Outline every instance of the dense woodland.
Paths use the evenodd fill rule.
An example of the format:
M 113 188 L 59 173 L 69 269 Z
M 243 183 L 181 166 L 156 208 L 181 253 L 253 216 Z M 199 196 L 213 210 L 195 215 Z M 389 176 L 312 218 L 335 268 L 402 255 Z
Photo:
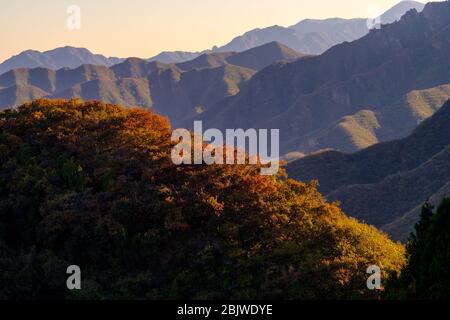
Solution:
M 171 131 L 168 119 L 141 109 L 128 109 L 98 102 L 83 102 L 76 100 L 39 100 L 0 113 L 0 291 L 0 299 L 216 299 L 220 298 L 267 299 L 369 299 L 382 297 L 383 291 L 371 291 L 366 288 L 367 267 L 375 264 L 382 268 L 383 278 L 397 274 L 406 263 L 405 249 L 374 228 L 347 217 L 336 204 L 326 202 L 316 189 L 316 183 L 308 184 L 289 179 L 282 173 L 276 177 L 259 176 L 259 168 L 247 165 L 209 166 L 174 166 L 170 159 Z M 66 268 L 70 265 L 80 265 L 82 272 L 82 290 L 69 291 L 66 287 Z

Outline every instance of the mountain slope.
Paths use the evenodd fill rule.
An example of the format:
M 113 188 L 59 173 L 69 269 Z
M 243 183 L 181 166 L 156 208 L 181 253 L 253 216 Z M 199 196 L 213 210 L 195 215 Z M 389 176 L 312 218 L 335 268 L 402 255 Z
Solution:
M 110 68 L 100 66 L 84 65 L 74 69 L 61 69 L 57 71 L 46 69 L 19 69 L 8 72 L 0 76 L 0 107 L 16 106 L 21 103 L 41 97 L 62 98 L 71 98 L 76 97 L 88 100 L 98 100 L 130 106 L 137 106 L 153 108 L 163 115 L 171 116 L 174 124 L 187 117 L 191 117 L 224 98 L 237 93 L 241 82 L 248 80 L 255 74 L 255 70 L 228 64 L 214 68 L 208 68 L 183 72 L 175 66 L 133 58 Z
M 137 59 L 130 59 L 111 68 L 96 66 L 84 65 L 76 69 L 61 69 L 57 71 L 45 69 L 20 69 L 11 71 L 0 76 L 0 106 L 4 108 L 41 97 L 64 98 L 70 98 L 77 97 L 89 100 L 93 99 L 120 104 L 127 106 L 139 106 L 153 108 L 163 115 L 172 116 L 174 125 L 186 117 L 191 117 L 200 111 L 228 96 L 236 94 L 239 90 L 240 83 L 249 80 L 257 71 L 228 64 L 214 68 L 208 68 L 183 72 L 173 65 L 169 65 Z
M 334 151 L 317 154 L 290 163 L 286 168 L 291 177 L 304 181 L 318 179 L 321 185 L 318 189 L 325 194 L 329 200 L 338 200 L 349 214 L 379 227 L 386 226 L 385 230 L 389 231 L 397 238 L 405 239 L 417 219 L 417 207 L 421 206 L 427 198 L 447 193 L 447 186 L 450 181 L 450 128 L 448 124 L 450 120 L 450 100 L 436 114 L 419 125 L 409 137 L 399 140 L 379 144 L 353 154 L 345 154 Z M 442 199 L 434 199 L 438 202 Z
M 22 85 L 18 84 L 7 88 L 0 88 L 0 100 L 9 105 L 19 105 L 32 100 L 44 97 L 48 94 L 41 89 L 37 87 L 30 85 Z
M 207 68 L 213 68 L 222 66 L 226 64 L 230 64 L 258 71 L 278 61 L 285 61 L 290 62 L 306 56 L 305 54 L 296 51 L 278 42 L 271 42 L 243 52 L 232 52 L 210 53 L 206 53 L 193 60 L 182 63 L 176 64 L 178 68 L 184 71 Z
M 296 51 L 278 42 L 272 42 L 231 56 L 227 60 L 228 63 L 239 66 L 255 70 L 261 70 L 267 67 L 275 62 L 283 61 L 290 62 L 306 56 L 305 54 Z
M 223 46 L 217 48 L 213 48 L 213 52 L 241 52 L 272 42 L 276 41 L 281 43 L 296 50 L 300 47 L 298 38 L 296 34 L 295 30 L 279 26 L 273 26 L 265 28 L 251 30 L 240 36 L 235 38 L 229 43 Z M 304 53 L 310 53 L 309 51 Z
M 192 60 L 181 63 L 175 64 L 180 70 L 187 71 L 195 69 L 214 68 L 222 66 L 227 63 L 227 59 L 231 56 L 237 54 L 234 52 L 226 52 L 222 53 L 207 53 L 203 54 L 196 58 Z
M 382 181 L 372 184 L 364 184 L 343 186 L 337 189 L 328 195 L 328 200 L 333 201 L 337 200 L 341 201 L 343 210 L 362 221 L 381 227 L 404 216 L 408 211 L 419 206 L 424 203 L 428 198 L 436 193 L 450 181 L 450 171 L 448 165 L 450 161 L 450 145 L 446 148 L 423 163 L 416 168 L 408 171 L 403 171 L 393 175 L 385 177 Z M 414 224 L 409 225 L 411 231 Z
M 125 60 L 123 59 L 112 57 L 108 58 L 102 55 L 94 54 L 84 48 L 77 48 L 68 46 L 42 52 L 31 50 L 25 51 L 15 56 L 14 56 L 0 64 L 0 75 L 11 70 L 19 68 L 34 68 L 39 67 L 56 70 L 63 68 L 76 68 L 84 64 L 100 65 L 105 66 L 111 66 Z
M 404 97 L 377 110 L 361 110 L 354 114 L 346 116 L 305 136 L 302 143 L 296 147 L 306 153 L 318 150 L 332 149 L 339 150 L 343 152 L 354 152 L 358 150 L 366 148 L 377 143 L 401 138 L 405 137 L 413 131 L 421 122 L 429 117 L 437 111 L 450 97 L 450 85 L 446 84 L 432 88 L 420 90 L 414 90 L 404 95 Z
M 182 72 L 178 69 L 174 68 L 169 69 L 162 72 L 153 72 L 148 77 L 153 103 L 152 107 L 159 113 L 170 117 L 172 125 L 177 126 L 185 119 L 190 118 L 205 111 L 211 106 L 226 97 L 231 96 L 239 92 L 241 83 L 247 81 L 254 75 L 256 71 L 228 64 L 213 68 L 198 69 Z
M 280 128 L 282 153 L 286 153 L 291 151 L 310 152 L 321 150 L 321 146 L 306 148 L 310 135 L 319 130 L 328 128 L 345 117 L 354 115 L 364 110 L 372 111 L 377 115 L 393 108 L 409 94 L 415 90 L 425 90 L 450 83 L 450 63 L 447 52 L 450 48 L 450 4 L 446 2 L 428 4 L 422 13 L 411 11 L 398 22 L 384 26 L 378 30 L 372 30 L 368 35 L 357 41 L 336 46 L 319 56 L 301 59 L 292 63 L 281 63 L 269 66 L 253 77 L 236 96 L 225 100 L 204 113 L 200 119 L 204 121 L 207 127 L 222 128 Z M 383 135 L 377 137 L 378 141 L 384 141 L 400 137 L 394 133 L 401 130 L 403 136 L 409 134 L 414 127 L 404 128 L 401 119 L 396 123 L 389 123 Z M 414 115 L 416 121 L 422 121 L 421 116 Z
M 157 61 L 163 63 L 171 64 L 176 63 L 180 63 L 192 60 L 196 58 L 202 54 L 200 53 L 189 52 L 181 51 L 174 51 L 172 52 L 168 51 L 165 51 L 147 60 L 150 61 Z
M 396 235 L 399 240 L 406 242 L 411 231 L 411 226 L 412 226 L 419 221 L 423 205 L 422 204 L 409 211 L 402 216 L 390 223 L 383 226 L 383 229 L 386 233 Z M 428 198 L 429 203 L 436 207 L 441 203 L 442 199 L 446 198 L 450 198 L 450 181 L 442 187 L 438 191 Z

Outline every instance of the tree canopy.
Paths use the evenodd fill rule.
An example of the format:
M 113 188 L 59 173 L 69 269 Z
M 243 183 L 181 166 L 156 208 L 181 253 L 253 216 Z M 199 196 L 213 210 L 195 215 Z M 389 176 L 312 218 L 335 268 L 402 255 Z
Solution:
M 376 298 L 380 293 L 366 289 L 367 267 L 375 264 L 382 269 L 383 277 L 399 271 L 404 264 L 404 248 L 374 228 L 347 217 L 336 204 L 326 202 L 318 192 L 315 183 L 307 184 L 289 179 L 283 172 L 278 176 L 261 176 L 257 167 L 249 165 L 174 165 L 170 158 L 171 144 L 171 129 L 168 119 L 142 109 L 128 109 L 108 104 L 75 100 L 38 100 L 0 113 L 0 271 L 0 299 L 176 299 L 180 298 L 201 299 L 316 299 Z M 82 290 L 69 291 L 66 287 L 66 267 L 77 264 L 82 269 Z

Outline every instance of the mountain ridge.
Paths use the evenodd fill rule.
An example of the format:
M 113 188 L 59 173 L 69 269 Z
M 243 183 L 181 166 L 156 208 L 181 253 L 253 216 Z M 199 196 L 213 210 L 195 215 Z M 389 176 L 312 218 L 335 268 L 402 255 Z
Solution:
M 264 28 L 256 28 L 234 38 L 228 44 L 199 52 L 177 51 L 164 51 L 148 59 L 150 61 L 157 61 L 168 64 L 185 62 L 196 58 L 205 53 L 220 52 L 241 52 L 275 41 L 279 42 L 297 51 L 314 55 L 320 54 L 335 45 L 347 41 L 352 41 L 362 37 L 370 31 L 367 25 L 368 18 L 345 19 L 339 18 L 330 18 L 328 19 L 305 19 L 289 27 L 284 27 L 276 25 Z M 0 75 L 12 69 L 27 67 L 42 67 L 56 69 L 66 67 L 75 68 L 83 64 L 96 64 L 110 66 L 124 61 L 126 59 L 113 57 L 109 58 L 99 55 L 94 55 L 87 49 L 68 46 L 42 52 L 31 50 L 24 51 L 0 63 Z M 420 12 L 423 8 L 423 3 L 412 1 L 402 1 L 388 10 L 376 20 L 382 23 L 391 23 L 398 19 L 409 10 L 414 8 Z M 79 54 L 91 55 L 91 57 L 63 63 L 55 63 L 50 56 L 55 50 L 59 51 L 63 49 L 79 50 Z M 323 30 L 323 24 L 328 24 L 327 29 Z M 322 30 L 316 27 L 320 24 L 322 25 Z M 72 52 L 72 58 L 78 54 Z M 67 53 L 68 58 L 71 59 L 71 54 Z
M 220 46 L 215 46 L 210 50 L 206 50 L 202 52 L 182 52 L 191 56 L 199 56 L 204 53 L 217 52 L 241 52 L 275 41 L 279 42 L 295 50 L 306 54 L 317 55 L 324 52 L 333 46 L 345 42 L 350 42 L 358 39 L 369 33 L 369 27 L 375 27 L 378 23 L 388 24 L 398 20 L 409 10 L 414 9 L 420 11 L 424 8 L 424 4 L 416 1 L 401 1 L 386 11 L 379 17 L 374 19 L 375 24 L 369 23 L 369 18 L 358 18 L 348 19 L 338 18 L 316 19 L 305 19 L 291 26 L 285 27 L 277 25 L 249 30 L 243 34 L 234 38 L 227 44 Z M 163 52 L 162 55 L 169 55 L 178 56 L 179 52 L 176 51 L 172 52 Z M 172 62 L 183 62 L 187 61 L 183 57 L 178 61 Z
M 436 202 L 440 202 L 438 195 L 449 195 L 450 171 L 448 167 L 450 160 L 450 129 L 448 125 L 450 118 L 450 99 L 436 113 L 421 124 L 406 138 L 378 144 L 355 153 L 347 154 L 335 151 L 329 151 L 306 157 L 290 163 L 287 167 L 287 171 L 290 176 L 302 181 L 319 180 L 319 190 L 324 193 L 329 200 L 341 202 L 343 208 L 350 215 L 382 228 L 397 239 L 406 240 L 413 226 L 418 220 L 421 205 L 430 197 Z
M 125 61 L 124 59 L 115 57 L 108 57 L 98 54 L 94 54 L 87 49 L 68 46 L 65 46 L 42 52 L 35 50 L 26 50 L 6 60 L 0 64 L 0 75 L 14 69 L 21 68 L 33 68 L 40 67 L 57 70 L 63 68 L 76 68 L 84 64 L 89 64 L 109 66 Z
M 282 60 L 291 61 L 305 56 L 279 43 L 273 42 L 246 52 L 236 53 L 213 53 L 205 54 L 191 61 L 177 64 L 166 64 L 155 61 L 150 62 L 139 58 L 131 58 L 110 67 L 98 65 L 83 65 L 74 69 L 64 68 L 57 70 L 41 68 L 28 68 L 15 69 L 0 75 L 0 108 L 16 106 L 33 99 L 42 97 L 55 98 L 67 98 L 78 97 L 89 100 L 95 99 L 127 106 L 137 106 L 153 108 L 159 113 L 170 116 L 175 126 L 185 118 L 192 117 L 228 96 L 239 93 L 241 83 L 248 81 L 257 71 L 269 64 Z
M 450 83 L 450 64 L 447 58 L 446 50 L 450 47 L 447 36 L 450 19 L 445 15 L 450 9 L 448 2 L 428 4 L 421 14 L 412 9 L 399 21 L 371 31 L 367 36 L 353 42 L 337 45 L 321 55 L 300 60 L 288 64 L 284 63 L 274 64 L 262 70 L 249 81 L 237 95 L 222 101 L 200 117 L 207 127 L 222 129 L 232 127 L 255 128 L 283 128 L 281 135 L 281 145 L 282 153 L 295 152 L 314 152 L 324 148 L 336 148 L 333 143 L 315 146 L 315 141 L 308 141 L 309 135 L 334 123 L 347 116 L 352 116 L 363 110 L 392 114 L 398 102 L 416 90 L 430 90 Z M 394 134 L 398 126 L 403 126 L 402 122 L 386 124 L 386 131 L 375 142 L 381 142 L 406 136 L 415 126 L 411 125 L 407 128 L 403 128 L 400 136 Z M 410 122 L 421 122 L 424 118 L 424 114 L 414 112 L 419 108 L 417 104 L 404 103 L 402 108 L 409 114 Z M 443 100 L 448 98 L 445 90 L 441 92 Z M 309 146 L 302 150 L 301 146 Z

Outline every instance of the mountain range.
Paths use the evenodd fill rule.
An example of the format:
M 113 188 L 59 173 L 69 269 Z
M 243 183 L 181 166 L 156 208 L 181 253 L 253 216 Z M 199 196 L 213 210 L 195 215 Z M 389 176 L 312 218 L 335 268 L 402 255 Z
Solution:
M 306 19 L 290 27 L 275 26 L 259 29 L 255 29 L 235 38 L 226 45 L 201 52 L 173 51 L 164 51 L 148 60 L 152 62 L 156 61 L 169 64 L 184 62 L 194 59 L 203 54 L 214 52 L 241 52 L 273 42 L 279 42 L 297 51 L 309 54 L 320 54 L 335 45 L 347 41 L 352 41 L 362 37 L 369 32 L 368 19 L 346 19 L 335 18 L 326 20 Z M 101 55 L 94 54 L 85 48 L 63 47 L 43 52 L 28 50 L 12 57 L 0 64 L 0 75 L 13 69 L 42 67 L 56 70 L 62 68 L 76 68 L 84 64 L 110 66 L 124 61 L 126 59 L 113 57 L 109 58 Z M 401 16 L 409 10 L 414 9 L 422 11 L 424 4 L 413 1 L 402 1 L 386 12 L 378 18 L 374 19 L 375 23 L 387 24 L 399 20 Z
M 63 68 L 76 68 L 84 64 L 110 66 L 124 61 L 124 59 L 113 57 L 106 57 L 102 55 L 95 54 L 84 48 L 78 48 L 67 46 L 43 52 L 41 52 L 34 50 L 28 50 L 10 58 L 0 64 L 0 75 L 11 70 L 19 68 L 32 68 L 41 67 L 55 70 Z
M 214 53 L 204 54 L 192 61 L 176 64 L 164 64 L 156 61 L 152 62 L 136 58 L 131 58 L 111 67 L 87 64 L 74 69 L 65 68 L 57 70 L 42 68 L 24 68 L 12 70 L 0 76 L 0 108 L 16 106 L 30 100 L 43 97 L 60 98 L 69 98 L 78 97 L 88 100 L 95 99 L 127 106 L 141 106 L 155 109 L 158 113 L 170 116 L 174 125 L 182 120 L 201 112 L 224 98 L 238 93 L 241 82 L 247 81 L 259 70 L 279 60 L 292 61 L 305 56 L 279 43 L 274 42 L 240 53 Z
M 324 52 L 335 45 L 345 42 L 350 42 L 360 38 L 367 34 L 370 28 L 375 27 L 380 24 L 389 24 L 399 20 L 408 10 L 415 9 L 419 12 L 423 10 L 424 4 L 416 1 L 402 1 L 378 17 L 371 20 L 367 18 L 345 19 L 340 18 L 322 19 L 305 19 L 296 24 L 289 27 L 285 27 L 276 25 L 271 27 L 254 29 L 234 38 L 232 41 L 222 46 L 213 48 L 203 52 L 239 52 L 248 50 L 274 41 L 279 42 L 297 51 L 314 55 L 320 54 Z M 183 62 L 194 58 L 203 53 L 185 52 L 164 52 L 150 59 L 168 63 L 172 63 Z
M 360 38 L 369 32 L 369 28 L 374 27 L 378 24 L 389 24 L 399 20 L 406 12 L 412 9 L 419 11 L 423 10 L 424 4 L 414 1 L 402 1 L 380 16 L 370 21 L 366 18 L 348 19 L 334 18 L 322 20 L 312 19 L 305 19 L 296 24 L 289 27 L 274 26 L 266 28 L 252 30 L 234 39 L 229 43 L 221 47 L 212 49 L 215 51 L 244 51 L 271 41 L 278 41 L 298 51 L 310 54 L 320 54 L 335 45 L 345 42 L 350 42 Z
M 375 29 L 361 39 L 335 46 L 320 56 L 305 55 L 278 43 L 274 42 L 242 52 L 219 52 L 205 53 L 195 59 L 181 63 L 169 64 L 132 58 L 112 67 L 84 65 L 72 70 L 15 69 L 0 76 L 0 108 L 15 106 L 34 98 L 49 97 L 96 99 L 128 106 L 135 105 L 154 108 L 157 112 L 170 117 L 174 126 L 190 127 L 195 119 L 203 120 L 205 127 L 225 128 L 281 128 L 281 152 L 307 154 L 329 148 L 349 152 L 359 150 L 377 143 L 407 136 L 417 125 L 430 116 L 450 97 L 450 75 L 446 70 L 450 65 L 447 57 L 449 16 L 443 15 L 449 7 L 447 3 L 431 3 L 422 14 L 412 9 L 398 22 Z M 392 9 L 388 16 L 395 17 Z
M 403 139 L 382 143 L 352 154 L 347 154 L 336 151 L 321 152 L 298 160 L 288 164 L 287 169 L 289 176 L 303 181 L 318 179 L 320 183 L 319 190 L 331 201 L 339 201 L 347 214 L 383 229 L 396 239 L 406 240 L 414 225 L 418 221 L 422 205 L 428 198 L 434 205 L 438 205 L 443 198 L 450 195 L 450 99 L 437 113 L 417 127 L 411 135 Z
M 281 153 L 296 152 L 310 153 L 329 148 L 350 152 L 381 142 L 405 137 L 421 122 L 432 114 L 449 98 L 450 62 L 448 55 L 450 48 L 450 4 L 446 2 L 428 3 L 422 13 L 411 9 L 400 21 L 372 30 L 369 34 L 354 42 L 337 45 L 321 55 L 309 57 L 290 63 L 276 63 L 259 72 L 242 86 L 239 93 L 221 101 L 197 117 L 206 127 L 223 129 L 228 128 L 272 128 L 281 129 Z M 192 120 L 184 126 L 193 125 Z

